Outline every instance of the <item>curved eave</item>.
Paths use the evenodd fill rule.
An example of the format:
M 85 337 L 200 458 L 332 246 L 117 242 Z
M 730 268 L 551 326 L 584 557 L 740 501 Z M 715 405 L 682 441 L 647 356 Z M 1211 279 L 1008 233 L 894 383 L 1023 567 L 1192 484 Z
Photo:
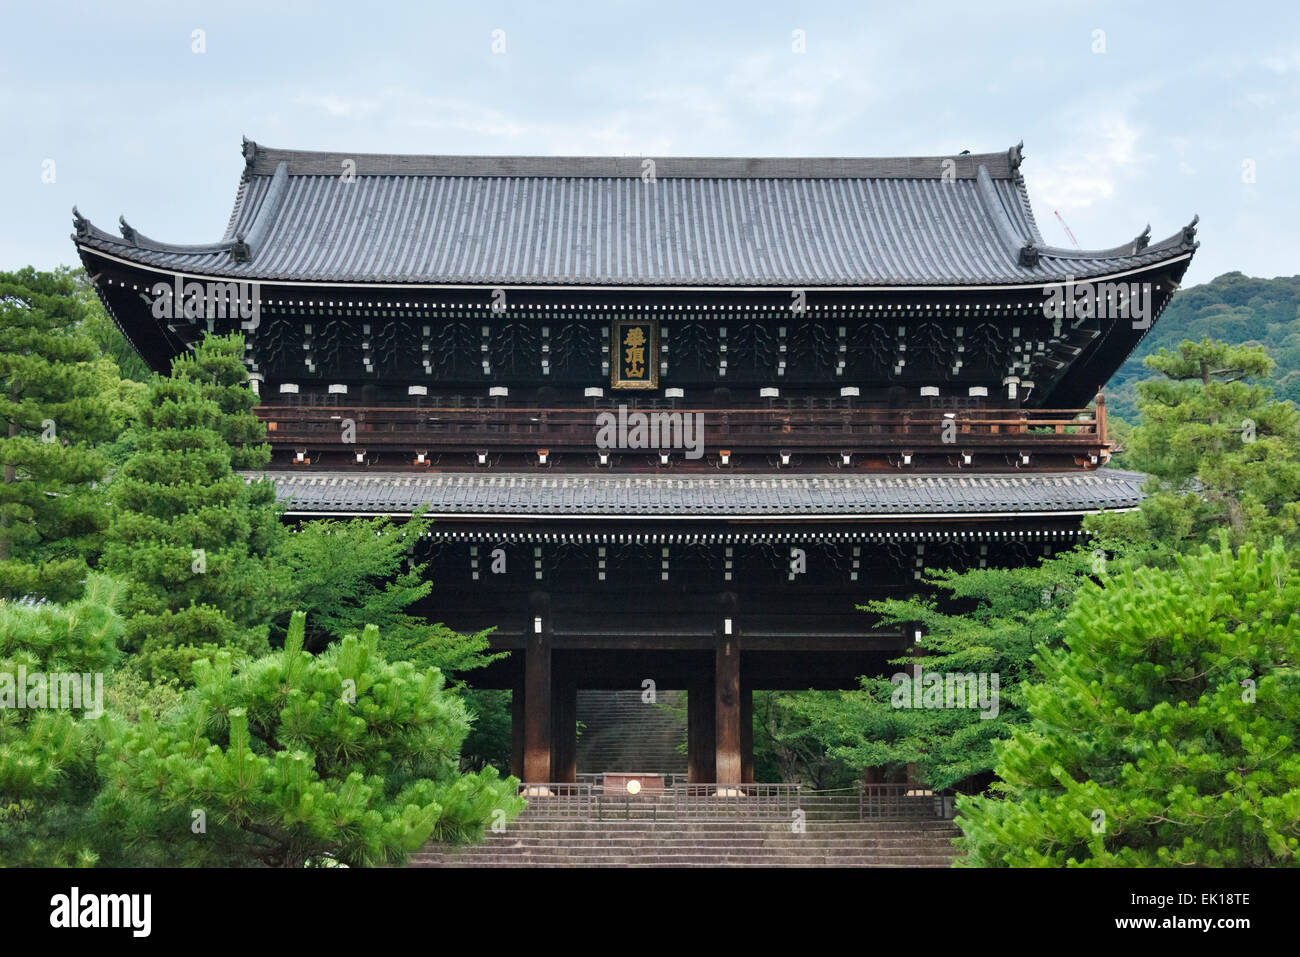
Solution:
M 271 149 L 244 141 L 246 167 L 226 233 L 219 243 L 185 246 L 154 241 L 123 223 L 121 239 L 74 215 L 81 248 L 169 275 L 290 285 L 420 289 L 695 290 L 871 290 L 1018 289 L 1122 275 L 1192 253 L 1195 224 L 1153 245 L 1148 232 L 1109 250 L 1072 250 L 1043 244 L 1020 170 L 1020 146 L 1003 152 L 945 157 L 787 159 L 773 158 L 661 158 L 649 186 L 640 179 L 641 159 L 629 157 L 465 157 L 321 153 Z
M 652 476 L 629 477 L 579 474 L 554 477 L 538 474 L 295 472 L 244 473 L 247 479 L 270 478 L 290 515 L 355 513 L 406 516 L 423 507 L 431 517 L 446 519 L 553 521 L 699 522 L 714 521 L 772 523 L 829 520 L 851 523 L 1075 517 L 1101 512 L 1130 510 L 1141 505 L 1143 474 L 1104 469 L 1088 472 L 966 476 L 944 474 L 780 477 L 711 479 Z
M 240 280 L 287 288 L 488 291 L 496 289 L 517 290 L 615 292 L 783 292 L 796 285 L 804 289 L 859 293 L 1046 290 L 1072 279 L 1076 281 L 1100 281 L 1119 280 L 1189 259 L 1199 243 L 1185 244 L 1167 241 L 1151 248 L 1156 255 L 1129 257 L 1098 265 L 1091 270 L 1081 270 L 1063 260 L 1060 266 L 1031 281 L 941 283 L 857 283 L 791 282 L 753 285 L 719 281 L 701 285 L 681 285 L 666 283 L 589 283 L 501 281 L 485 282 L 462 282 L 392 281 L 320 278 L 312 279 L 284 278 L 247 268 L 227 269 L 194 268 L 191 264 L 157 265 L 138 253 L 139 248 L 116 241 L 103 242 L 73 234 L 72 238 L 80 253 L 94 255 L 162 277 L 201 281 L 221 281 Z

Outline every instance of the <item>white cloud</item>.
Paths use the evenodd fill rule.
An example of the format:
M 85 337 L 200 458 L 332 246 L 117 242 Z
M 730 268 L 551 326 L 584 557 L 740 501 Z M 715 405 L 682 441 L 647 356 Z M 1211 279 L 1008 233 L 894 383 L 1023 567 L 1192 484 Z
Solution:
M 1300 71 L 1300 52 L 1292 52 L 1281 54 L 1276 54 L 1263 57 L 1260 62 L 1265 68 L 1274 73 L 1283 74 L 1294 71 Z
M 1118 193 L 1120 181 L 1132 178 L 1150 158 L 1139 151 L 1140 133 L 1122 113 L 1091 117 L 1086 110 L 1076 114 L 1067 127 L 1073 127 L 1073 135 L 1059 140 L 1071 147 L 1070 152 L 1054 151 L 1044 160 L 1035 160 L 1031 180 L 1036 195 L 1047 208 L 1066 211 L 1085 209 L 1100 201 L 1112 199 Z

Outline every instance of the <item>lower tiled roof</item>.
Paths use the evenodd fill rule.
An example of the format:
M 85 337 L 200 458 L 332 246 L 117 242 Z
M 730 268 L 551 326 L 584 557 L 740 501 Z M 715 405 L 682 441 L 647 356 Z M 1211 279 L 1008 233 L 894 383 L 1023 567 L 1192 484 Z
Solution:
M 424 505 L 432 516 L 470 516 L 592 518 L 611 516 L 671 519 L 735 517 L 760 518 L 823 516 L 929 515 L 1032 512 L 1073 513 L 1136 507 L 1141 501 L 1142 473 L 1105 469 L 1069 473 L 702 476 L 517 473 L 433 473 L 267 472 L 290 513 L 407 514 Z

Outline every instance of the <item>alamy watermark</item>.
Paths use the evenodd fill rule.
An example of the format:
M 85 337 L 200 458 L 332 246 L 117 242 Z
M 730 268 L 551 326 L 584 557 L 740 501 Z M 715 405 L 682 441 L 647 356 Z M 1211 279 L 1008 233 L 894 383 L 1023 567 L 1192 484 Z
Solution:
M 1000 697 L 1000 673 L 952 673 L 926 672 L 919 667 L 914 677 L 900 671 L 891 677 L 894 690 L 891 696 L 891 705 L 897 709 L 911 708 L 922 709 L 979 709 L 981 719 L 992 719 L 998 716 Z
M 253 331 L 260 323 L 260 283 L 239 281 L 185 281 L 181 275 L 175 275 L 171 283 L 161 281 L 154 283 L 150 290 L 153 297 L 152 314 L 154 318 L 167 320 L 238 319 L 243 329 Z
M 25 665 L 19 665 L 15 672 L 0 672 L 0 710 L 20 709 L 83 710 L 86 718 L 96 719 L 103 714 L 103 673 L 49 673 L 37 671 L 28 672 Z
M 92 928 L 101 929 L 130 929 L 134 938 L 150 937 L 152 897 L 147 893 L 82 893 L 78 886 L 72 886 L 68 894 L 56 894 L 50 898 L 51 913 L 49 920 L 51 928 L 62 929 Z
M 628 412 L 626 405 L 619 405 L 617 414 L 611 411 L 599 413 L 596 417 L 596 446 L 603 450 L 615 449 L 626 450 L 652 449 L 663 450 L 685 450 L 685 458 L 694 460 L 702 457 L 704 448 L 704 413 L 660 412 Z
M 1148 282 L 1075 282 L 1073 275 L 1067 275 L 1065 283 L 1047 287 L 1043 305 L 1043 315 L 1049 319 L 1131 319 L 1134 329 L 1150 329 L 1153 310 L 1152 284 Z

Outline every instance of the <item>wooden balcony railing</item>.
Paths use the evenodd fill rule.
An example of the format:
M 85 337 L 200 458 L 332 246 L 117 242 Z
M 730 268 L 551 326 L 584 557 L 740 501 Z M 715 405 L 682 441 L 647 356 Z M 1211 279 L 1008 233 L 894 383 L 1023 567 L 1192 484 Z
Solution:
M 1018 448 L 1097 449 L 1107 447 L 1104 404 L 1094 414 L 1091 410 L 911 409 L 790 410 L 786 409 L 685 409 L 627 413 L 631 425 L 636 415 L 650 416 L 650 427 L 680 429 L 683 419 L 656 419 L 652 417 L 700 415 L 705 446 L 711 450 L 844 449 L 892 451 L 931 448 Z M 505 449 L 593 450 L 597 445 L 598 415 L 619 413 L 588 408 L 502 409 L 262 406 L 255 411 L 267 423 L 269 440 L 277 447 L 340 448 L 351 443 L 360 448 Z

